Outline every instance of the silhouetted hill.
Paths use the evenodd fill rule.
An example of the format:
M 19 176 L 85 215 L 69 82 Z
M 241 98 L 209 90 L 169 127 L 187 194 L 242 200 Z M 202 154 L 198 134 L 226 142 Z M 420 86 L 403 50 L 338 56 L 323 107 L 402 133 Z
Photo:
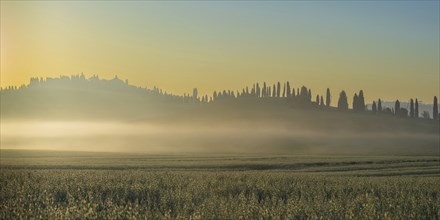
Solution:
M 241 92 L 227 90 L 215 92 L 212 97 L 204 96 L 199 97 L 195 88 L 192 96 L 187 95 L 181 96 L 166 93 L 158 88 L 143 88 L 130 85 L 127 80 L 123 81 L 116 76 L 112 79 L 100 79 L 97 75 L 87 79 L 82 74 L 74 76 L 61 76 L 57 78 L 31 78 L 30 83 L 19 88 L 8 87 L 1 90 L 1 118 L 12 118 L 23 119 L 27 118 L 46 119 L 113 119 L 121 120 L 150 119 L 157 120 L 164 116 L 165 118 L 176 117 L 187 114 L 184 118 L 192 118 L 188 115 L 195 114 L 198 118 L 207 115 L 206 119 L 222 116 L 228 116 L 239 115 L 242 119 L 252 115 L 257 115 L 255 120 L 263 120 L 267 118 L 279 118 L 278 111 L 299 112 L 312 112 L 306 118 L 314 119 L 329 115 L 340 114 L 346 118 L 350 117 L 350 111 L 334 113 L 338 108 L 324 105 L 317 95 L 316 102 L 312 101 L 311 90 L 305 87 L 291 88 L 288 81 L 281 90 L 281 84 L 267 85 L 254 84 L 252 88 L 245 87 Z M 424 111 L 430 111 L 432 116 L 432 105 L 426 105 L 420 102 L 419 107 L 420 114 Z M 394 103 L 388 102 L 382 102 L 382 108 L 393 108 Z M 373 113 L 370 111 L 361 113 L 354 110 L 361 118 Z M 401 107 L 408 109 L 409 104 L 401 102 Z M 384 115 L 377 113 L 378 119 Z M 199 111 L 206 111 L 202 113 L 194 113 Z M 279 120 L 285 120 L 284 116 Z M 388 113 L 387 117 L 393 116 Z
M 133 86 L 123 81 L 116 76 L 112 80 L 99 79 L 96 75 L 87 80 L 83 75 L 79 76 L 40 79 L 36 78 L 31 79 L 30 84 L 17 89 L 13 88 L 6 88 L 1 91 L 1 113 L 3 118 L 44 118 L 48 119 L 63 118 L 68 118 L 72 119 L 79 118 L 108 118 L 114 118 L 118 119 L 129 118 L 133 116 L 154 114 L 156 109 L 167 110 L 166 105 L 184 102 L 185 97 L 177 96 L 168 94 L 157 88 L 148 89 Z
M 99 148 L 144 151 L 155 149 L 159 151 L 184 152 L 262 152 L 360 154 L 415 154 L 432 155 L 438 153 L 439 133 L 439 122 L 435 120 L 417 119 L 393 115 L 392 113 L 375 113 L 368 111 L 341 110 L 334 107 L 324 105 L 322 98 L 311 102 L 311 91 L 305 87 L 292 89 L 290 94 L 273 86 L 261 87 L 257 84 L 240 92 L 224 91 L 215 93 L 213 97 L 197 97 L 197 89 L 193 90 L 193 95 L 178 96 L 166 93 L 157 88 L 150 89 L 135 87 L 116 77 L 110 80 L 99 79 L 95 76 L 89 79 L 81 76 L 50 79 L 32 79 L 29 85 L 18 88 L 6 88 L 1 91 L 1 109 L 2 129 L 13 134 L 2 132 L 2 146 L 17 147 L 23 148 L 41 146 L 57 149 L 68 146 L 72 149 L 95 150 Z M 50 129 L 40 137 L 36 130 L 29 128 L 34 121 L 55 121 L 55 128 Z M 49 138 L 58 133 L 52 129 L 59 129 L 65 137 Z M 18 138 L 26 132 L 19 129 L 26 129 L 31 137 Z M 73 127 L 63 128 L 71 123 Z

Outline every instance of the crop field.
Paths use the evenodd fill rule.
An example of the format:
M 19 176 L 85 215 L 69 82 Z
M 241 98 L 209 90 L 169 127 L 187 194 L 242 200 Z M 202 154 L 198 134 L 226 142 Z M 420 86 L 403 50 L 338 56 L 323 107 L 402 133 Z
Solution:
M 39 151 L 1 150 L 0 197 L 0 219 L 75 219 L 79 218 L 106 219 L 289 219 L 440 219 L 440 157 L 418 156 L 394 156 L 378 157 L 283 155 L 147 155 L 136 154 Z

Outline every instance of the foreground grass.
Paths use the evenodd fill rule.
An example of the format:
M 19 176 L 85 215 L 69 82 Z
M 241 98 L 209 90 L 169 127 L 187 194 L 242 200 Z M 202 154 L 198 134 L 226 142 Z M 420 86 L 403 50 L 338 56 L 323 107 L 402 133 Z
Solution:
M 310 219 L 438 219 L 440 214 L 440 179 L 439 160 L 434 157 L 411 157 L 361 158 L 339 157 L 328 158 L 314 157 L 252 157 L 214 156 L 210 157 L 107 155 L 99 157 L 93 154 L 70 154 L 54 156 L 39 153 L 31 155 L 3 151 L 0 178 L 0 219 L 38 218 L 49 219 L 98 218 L 103 219 L 127 218 L 132 219 L 154 218 L 165 219 L 171 218 L 222 219 L 259 219 L 264 218 L 285 219 L 289 218 Z M 42 161 L 48 161 L 49 165 L 44 165 Z M 50 165 L 51 158 L 56 161 Z

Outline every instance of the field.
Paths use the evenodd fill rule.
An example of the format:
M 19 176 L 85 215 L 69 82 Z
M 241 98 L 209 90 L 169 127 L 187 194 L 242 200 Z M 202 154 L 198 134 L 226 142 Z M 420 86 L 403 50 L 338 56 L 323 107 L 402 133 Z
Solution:
M 31 218 L 54 219 L 96 218 L 105 219 L 126 218 L 131 219 L 146 218 L 175 219 L 288 219 L 292 218 L 305 219 L 438 219 L 440 215 L 440 161 L 438 157 L 417 156 L 357 157 L 286 156 L 274 155 L 263 156 L 241 155 L 140 155 L 116 153 L 103 153 L 1 150 L 0 206 L 0 219 L 27 219 Z

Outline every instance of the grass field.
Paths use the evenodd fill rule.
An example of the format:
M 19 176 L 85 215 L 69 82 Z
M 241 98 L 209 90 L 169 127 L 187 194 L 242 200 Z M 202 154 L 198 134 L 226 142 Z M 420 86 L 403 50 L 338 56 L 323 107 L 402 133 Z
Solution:
M 1 150 L 0 206 L 0 219 L 26 219 L 33 218 L 52 219 L 99 218 L 103 219 L 128 218 L 148 218 L 173 219 L 177 218 L 214 219 L 271 219 L 310 219 L 438 219 L 440 215 L 440 159 L 436 157 L 392 157 L 361 157 L 281 156 L 273 155 L 263 156 L 241 155 L 142 155 L 109 153 Z

